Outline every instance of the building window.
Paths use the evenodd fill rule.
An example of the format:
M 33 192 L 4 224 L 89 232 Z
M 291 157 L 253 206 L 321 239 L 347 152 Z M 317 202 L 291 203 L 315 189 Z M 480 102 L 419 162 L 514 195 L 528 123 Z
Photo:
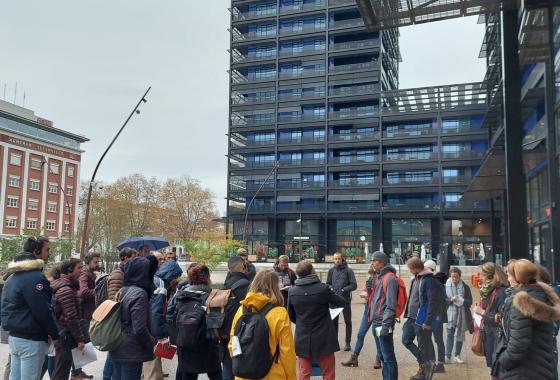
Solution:
M 9 228 L 15 228 L 17 225 L 17 217 L 12 217 L 10 216 L 6 218 L 6 222 L 5 226 Z
M 70 228 L 70 224 L 69 222 L 65 222 L 64 225 L 64 230 L 65 232 L 69 232 Z
M 40 160 L 36 159 L 32 159 L 31 162 L 31 168 L 35 170 L 41 170 L 43 162 Z
M 70 214 L 71 210 L 71 205 L 66 205 L 65 208 L 65 212 L 67 215 Z
M 11 153 L 10 156 L 10 164 L 13 165 L 17 166 L 21 166 L 21 155 L 19 154 Z
M 56 194 L 58 191 L 58 185 L 55 183 L 49 183 L 49 187 L 48 189 L 49 193 Z
M 39 202 L 37 199 L 29 199 L 28 204 L 28 210 L 38 210 L 38 206 Z
M 59 174 L 59 164 L 55 164 L 53 163 L 51 164 L 50 165 L 50 172 L 53 174 Z
M 11 187 L 15 187 L 19 188 L 20 184 L 20 177 L 18 176 L 10 176 L 9 179 L 9 186 Z
M 72 186 L 68 186 L 66 192 L 66 196 L 72 196 L 73 194 L 73 188 Z
M 13 197 L 9 196 L 7 200 L 7 207 L 16 208 L 18 207 L 18 199 L 17 197 Z
M 30 190 L 39 191 L 40 189 L 40 182 L 39 180 L 35 180 L 31 179 L 29 185 Z
M 68 166 L 68 177 L 74 177 L 74 170 L 75 170 L 74 166 L 70 166 L 72 165 Z
M 26 224 L 27 229 L 31 229 L 33 230 L 37 229 L 37 220 L 33 219 L 28 219 L 27 222 L 27 226 Z
M 48 211 L 53 213 L 57 211 L 57 203 L 55 202 L 48 202 L 47 212 Z
M 46 221 L 46 230 L 49 231 L 54 231 L 55 229 L 55 221 L 51 220 L 47 220 L 49 221 Z

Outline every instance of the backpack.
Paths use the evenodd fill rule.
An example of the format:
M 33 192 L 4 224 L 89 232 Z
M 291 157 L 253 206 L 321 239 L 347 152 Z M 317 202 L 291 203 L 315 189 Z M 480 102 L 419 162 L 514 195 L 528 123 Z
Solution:
M 95 291 L 95 304 L 97 308 L 103 301 L 104 301 L 108 299 L 108 286 L 109 274 L 106 273 L 97 278 L 95 282 L 94 293 Z
M 265 317 L 269 311 L 276 307 L 269 303 L 256 313 L 243 306 L 243 312 L 235 325 L 232 345 L 235 346 L 238 341 L 240 352 L 237 356 L 234 348 L 232 359 L 232 368 L 234 376 L 246 379 L 262 379 L 269 373 L 270 369 L 274 362 L 278 363 L 279 353 L 279 344 L 276 348 L 275 353 L 271 355 L 269 343 L 269 327 Z
M 89 327 L 89 333 L 92 344 L 100 351 L 112 351 L 118 348 L 126 334 L 123 328 L 121 320 L 121 304 L 127 298 L 133 298 L 141 295 L 144 290 L 137 288 L 131 287 L 124 295 L 119 291 L 116 296 L 116 300 L 105 300 L 95 309 Z
M 407 293 L 406 286 L 402 278 L 394 274 L 390 273 L 384 276 L 383 281 L 383 291 L 386 295 L 387 284 L 389 277 L 394 276 L 396 279 L 398 285 L 397 300 L 395 312 L 395 318 L 398 319 L 400 318 L 404 311 L 407 303 Z
M 196 297 L 195 292 L 186 290 L 179 290 L 177 293 L 177 303 L 175 309 L 176 345 L 184 349 L 191 350 L 199 349 L 206 338 L 206 310 L 204 306 L 204 302 L 206 298 L 206 294 Z
M 206 301 L 206 321 L 208 332 L 208 337 L 220 340 L 229 338 L 233 318 L 238 309 L 241 300 L 236 298 L 233 292 L 242 286 L 249 284 L 247 279 L 243 278 L 233 283 L 230 289 L 213 289 Z

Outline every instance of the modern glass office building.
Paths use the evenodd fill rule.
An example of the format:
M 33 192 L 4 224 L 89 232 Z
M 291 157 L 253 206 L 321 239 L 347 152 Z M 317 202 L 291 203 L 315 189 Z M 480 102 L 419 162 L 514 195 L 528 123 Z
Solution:
M 382 245 L 385 252 L 393 254 L 425 253 L 436 257 L 443 248 L 453 253 L 453 259 L 474 263 L 503 249 L 498 203 L 485 200 L 463 200 L 463 194 L 478 171 L 489 146 L 489 133 L 483 126 L 487 105 L 488 90 L 482 82 L 405 90 L 398 89 L 398 68 L 400 57 L 397 29 L 367 31 L 354 0 L 233 0 L 231 11 L 230 115 L 228 157 L 228 219 L 236 239 L 245 240 L 250 251 L 262 261 L 286 253 L 296 260 L 305 257 L 321 260 L 337 251 L 343 251 L 348 258 L 360 261 Z

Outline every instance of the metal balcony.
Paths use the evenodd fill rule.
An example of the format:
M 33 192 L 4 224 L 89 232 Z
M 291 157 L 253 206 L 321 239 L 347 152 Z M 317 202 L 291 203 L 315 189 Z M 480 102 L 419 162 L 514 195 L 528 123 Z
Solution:
M 333 157 L 329 158 L 329 164 L 364 164 L 373 163 L 377 161 L 377 156 L 341 156 L 337 157 Z
M 329 181 L 329 186 L 334 187 L 365 187 L 378 185 L 379 181 L 377 177 L 372 178 L 350 179 L 342 179 Z
M 424 160 L 437 159 L 437 153 L 431 152 L 424 153 L 409 153 L 387 154 L 385 156 L 385 161 L 409 161 Z
M 383 137 L 386 138 L 408 137 L 412 137 L 425 136 L 434 135 L 438 134 L 438 128 L 422 128 L 424 129 L 406 130 L 405 129 L 394 131 L 386 131 L 388 130 L 383 131 Z
M 291 138 L 293 137 L 285 138 L 279 138 L 278 140 L 278 144 L 302 144 L 323 143 L 325 139 L 324 136 L 300 136 L 302 137 Z
M 324 165 L 325 161 L 323 158 L 303 158 L 305 159 L 293 160 L 280 160 L 280 167 L 288 167 L 309 166 Z
M 378 67 L 378 63 L 376 62 L 365 62 L 361 63 L 357 63 L 344 65 L 332 66 L 329 69 L 329 73 L 339 73 L 359 71 L 377 69 Z
M 370 211 L 379 210 L 379 202 L 340 202 L 334 203 L 328 202 L 328 211 L 352 211 L 357 212 Z
M 382 183 L 386 186 L 410 186 L 427 185 L 431 185 L 438 184 L 438 177 L 433 176 L 429 178 L 384 178 Z
M 346 119 L 353 118 L 370 117 L 374 117 L 378 116 L 378 111 L 377 107 L 371 107 L 360 109 L 355 109 L 336 111 L 329 112 L 329 119 Z
M 379 138 L 379 132 L 375 132 L 373 133 L 351 133 L 335 134 L 329 135 L 329 142 L 340 142 L 361 141 L 368 141 Z
M 352 41 L 341 43 L 335 43 L 329 45 L 329 50 L 333 51 L 351 49 L 355 49 L 370 48 L 379 46 L 379 42 L 378 38 L 373 40 L 356 41 Z

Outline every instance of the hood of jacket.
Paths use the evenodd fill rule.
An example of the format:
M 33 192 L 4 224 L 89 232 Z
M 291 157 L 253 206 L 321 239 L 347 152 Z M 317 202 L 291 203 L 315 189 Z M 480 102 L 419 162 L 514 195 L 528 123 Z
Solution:
M 27 252 L 22 252 L 17 254 L 12 262 L 8 264 L 8 269 L 10 273 L 24 272 L 33 271 L 42 271 L 45 265 L 44 261 L 41 259 L 37 259 L 36 256 L 31 253 Z
M 396 269 L 390 265 L 388 265 L 386 266 L 380 270 L 379 274 L 379 278 L 380 277 L 388 273 L 391 273 L 396 274 Z
M 551 323 L 560 320 L 560 299 L 552 288 L 548 285 L 539 282 L 537 285 L 528 286 L 524 287 L 517 291 L 513 297 L 513 304 L 519 311 L 523 315 L 530 318 L 547 323 Z
M 260 293 L 250 292 L 248 292 L 245 299 L 239 303 L 249 309 L 260 310 L 267 304 L 271 301 L 270 298 Z
M 70 276 L 62 275 L 62 276 L 55 280 L 51 282 L 51 288 L 54 294 L 61 288 L 65 286 L 69 286 L 74 289 L 76 290 L 80 287 L 79 286 L 78 282 L 71 277 Z
M 200 300 L 203 302 L 205 301 L 208 295 L 212 290 L 209 285 L 189 285 L 179 290 L 176 294 L 176 298 L 177 300 L 185 302 L 189 300 Z
M 302 286 L 309 285 L 322 282 L 321 281 L 316 274 L 312 274 L 302 278 L 298 278 L 295 282 L 295 285 Z
M 147 291 L 148 294 L 151 294 L 151 288 L 153 280 L 150 274 L 150 264 L 148 260 L 144 257 L 134 257 L 127 262 L 124 268 L 124 280 L 123 287 L 132 286 L 132 285 L 137 286 Z
M 160 266 L 155 275 L 164 281 L 167 287 L 172 279 L 182 276 L 182 271 L 179 265 L 174 260 L 170 260 L 165 262 Z

